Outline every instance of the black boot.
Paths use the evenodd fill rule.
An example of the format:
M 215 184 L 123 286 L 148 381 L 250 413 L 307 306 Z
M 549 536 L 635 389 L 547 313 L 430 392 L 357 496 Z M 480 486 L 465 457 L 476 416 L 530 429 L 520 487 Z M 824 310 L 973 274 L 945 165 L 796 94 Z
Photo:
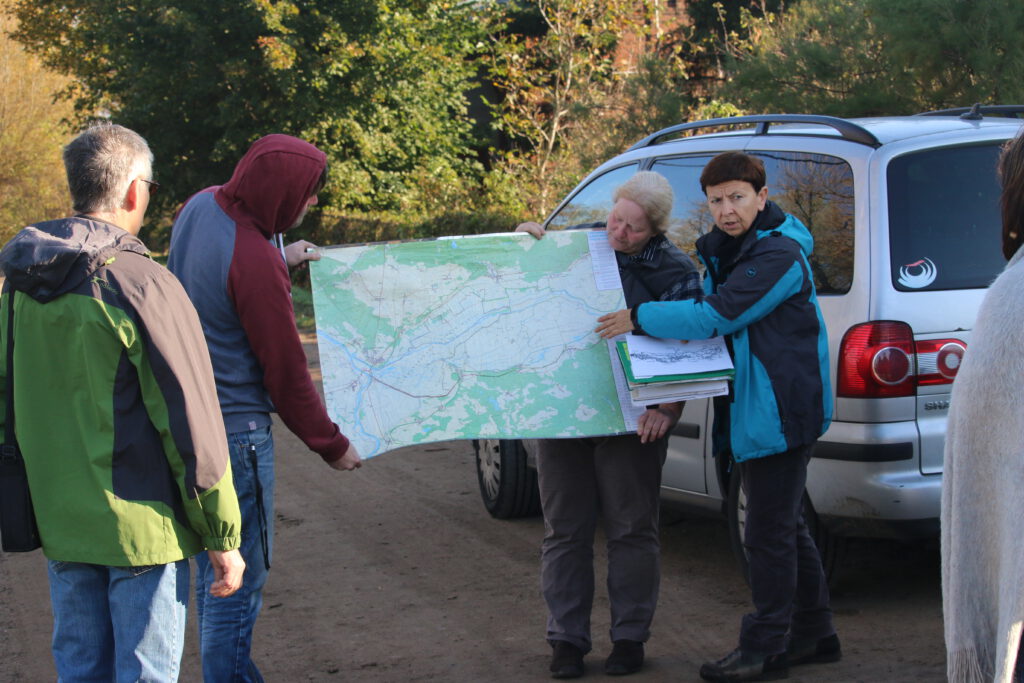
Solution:
M 564 679 L 581 677 L 584 671 L 583 662 L 583 650 L 567 641 L 557 640 L 552 642 L 553 653 L 549 669 L 553 678 Z
M 605 673 L 609 675 L 627 675 L 639 671 L 643 664 L 644 658 L 644 644 L 640 642 L 622 639 L 613 642 L 613 648 L 605 663 Z
M 756 653 L 743 651 L 738 648 L 718 661 L 704 663 L 700 669 L 700 676 L 705 680 L 722 683 L 774 680 L 788 677 L 788 666 L 786 654 L 764 655 Z
M 840 642 L 836 633 L 820 639 L 808 638 L 791 638 L 787 650 L 787 658 L 789 665 L 793 666 L 810 663 L 826 663 L 839 661 L 842 657 Z

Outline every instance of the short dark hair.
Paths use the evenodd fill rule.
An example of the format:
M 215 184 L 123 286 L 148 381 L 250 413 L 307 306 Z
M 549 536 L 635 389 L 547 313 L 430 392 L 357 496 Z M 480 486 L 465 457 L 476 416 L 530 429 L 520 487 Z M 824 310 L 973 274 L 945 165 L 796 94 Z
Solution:
M 1011 258 L 1024 241 L 1024 129 L 1004 144 L 998 163 L 998 171 L 1002 184 L 1002 190 L 1000 199 L 1002 222 L 1002 252 L 1007 261 Z
M 700 177 L 701 189 L 706 194 L 708 186 L 713 186 L 732 181 L 744 181 L 753 186 L 755 192 L 759 192 L 766 184 L 766 175 L 763 162 L 757 157 L 738 151 L 730 151 L 718 154 L 705 165 Z

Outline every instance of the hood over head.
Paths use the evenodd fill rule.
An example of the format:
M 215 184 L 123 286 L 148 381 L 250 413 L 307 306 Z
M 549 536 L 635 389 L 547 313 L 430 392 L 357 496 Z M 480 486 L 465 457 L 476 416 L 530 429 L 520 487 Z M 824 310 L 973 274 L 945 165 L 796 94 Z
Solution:
M 219 206 L 237 223 L 254 227 L 269 238 L 290 228 L 301 215 L 309 198 L 313 195 L 320 177 L 326 166 L 326 155 L 313 145 L 298 138 L 282 134 L 270 134 L 255 141 L 238 163 L 230 180 L 215 190 L 215 198 Z
M 100 268 L 110 262 L 118 252 L 132 252 L 148 256 L 148 250 L 139 239 L 125 230 L 111 224 L 85 216 L 76 216 L 71 218 L 48 221 L 24 228 L 0 250 L 0 268 L 12 286 L 44 304 L 75 288 Z

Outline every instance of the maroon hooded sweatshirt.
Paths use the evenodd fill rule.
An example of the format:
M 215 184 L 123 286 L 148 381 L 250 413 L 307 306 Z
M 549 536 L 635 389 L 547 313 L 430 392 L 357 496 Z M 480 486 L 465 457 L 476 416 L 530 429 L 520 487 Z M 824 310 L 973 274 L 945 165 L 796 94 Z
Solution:
M 294 320 L 289 274 L 281 251 L 273 242 L 274 236 L 296 226 L 316 188 L 326 164 L 326 155 L 309 143 L 287 135 L 275 134 L 258 139 L 241 159 L 228 183 L 206 189 L 191 197 L 180 210 L 172 230 L 168 266 L 184 286 L 200 316 L 212 360 L 220 403 L 227 433 L 241 432 L 271 424 L 270 413 L 276 411 L 290 430 L 329 463 L 343 457 L 350 443 L 328 416 L 307 369 L 306 359 Z

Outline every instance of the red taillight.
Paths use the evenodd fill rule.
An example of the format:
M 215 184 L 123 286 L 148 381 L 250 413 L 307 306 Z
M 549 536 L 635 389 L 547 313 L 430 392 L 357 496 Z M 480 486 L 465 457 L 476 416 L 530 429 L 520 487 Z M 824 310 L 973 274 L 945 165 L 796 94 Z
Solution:
M 917 381 L 919 385 L 947 384 L 952 382 L 955 378 L 963 359 L 966 348 L 962 342 L 952 339 L 928 340 L 917 342 Z
M 951 383 L 955 377 L 965 351 L 964 343 L 955 339 L 927 340 L 916 342 L 909 324 L 896 321 L 877 321 L 854 326 L 847 331 L 840 345 L 837 394 L 841 397 L 874 398 L 913 396 L 918 386 Z
M 871 377 L 876 381 L 886 386 L 896 386 L 908 379 L 912 372 L 912 360 L 910 355 L 897 345 L 883 346 L 874 351 L 871 357 Z

